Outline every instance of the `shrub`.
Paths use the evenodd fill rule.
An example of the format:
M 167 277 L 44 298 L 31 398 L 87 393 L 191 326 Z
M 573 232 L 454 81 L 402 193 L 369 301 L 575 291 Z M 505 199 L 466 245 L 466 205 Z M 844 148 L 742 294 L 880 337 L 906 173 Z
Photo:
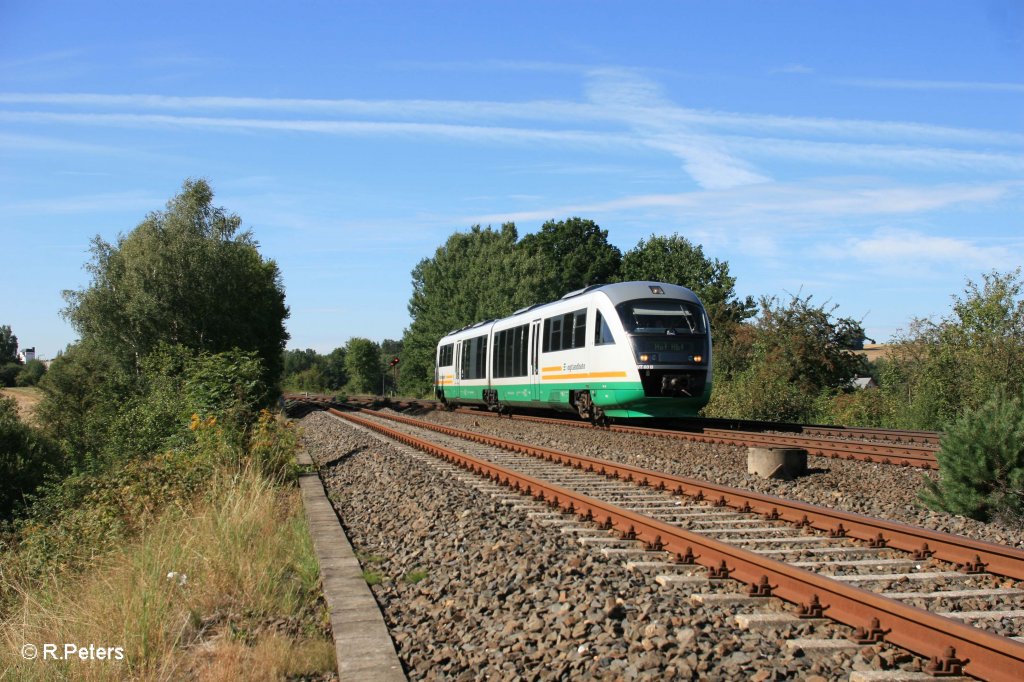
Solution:
M 15 400 L 8 398 L 0 398 L 0 519 L 9 517 L 16 508 L 43 483 L 46 478 L 56 472 L 60 463 L 59 452 L 55 446 L 36 430 L 19 420 Z
M 15 386 L 17 377 L 22 369 L 22 365 L 12 362 L 0 364 L 0 387 L 10 387 Z
M 733 330 L 731 338 L 715 358 L 716 381 L 711 401 L 704 411 L 706 416 L 789 421 L 804 421 L 816 419 L 821 411 L 820 396 L 825 392 L 833 394 L 846 390 L 851 380 L 866 371 L 866 360 L 848 350 L 863 342 L 863 330 L 854 319 L 834 317 L 836 308 L 813 304 L 810 297 L 793 296 L 785 304 L 774 298 L 763 298 L 757 321 Z
M 43 362 L 36 360 L 31 360 L 20 370 L 15 379 L 16 386 L 35 386 L 46 372 L 46 367 Z
M 868 388 L 850 392 L 828 393 L 822 394 L 819 412 L 820 421 L 851 426 L 880 427 L 884 425 L 886 417 L 886 406 L 882 392 L 877 388 Z
M 1009 395 L 1020 395 L 1024 388 L 1024 363 L 1019 362 L 1024 350 L 1024 282 L 1019 268 L 1009 273 L 991 272 L 983 275 L 981 284 L 969 280 L 962 296 L 954 297 L 953 311 L 937 321 L 916 318 L 896 339 L 881 377 L 883 390 L 891 404 L 889 410 L 890 424 L 897 427 L 941 430 L 960 416 L 978 408 L 989 398 L 993 386 L 1004 386 Z
M 1008 398 L 1003 388 L 997 388 L 990 399 L 974 411 L 963 415 L 945 431 L 938 454 L 939 476 L 938 481 L 928 481 L 920 496 L 925 503 L 934 508 L 986 521 L 994 518 L 1020 525 L 1024 520 L 1024 408 L 1019 397 Z

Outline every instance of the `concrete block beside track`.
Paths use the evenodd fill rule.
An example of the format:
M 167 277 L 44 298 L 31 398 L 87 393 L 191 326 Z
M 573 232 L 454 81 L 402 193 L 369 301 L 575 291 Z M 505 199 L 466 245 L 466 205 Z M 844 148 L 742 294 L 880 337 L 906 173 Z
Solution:
M 362 574 L 362 570 L 335 512 L 327 497 L 318 473 L 304 473 L 299 479 L 305 511 L 316 554 L 319 562 L 324 594 L 330 613 L 340 681 L 363 681 L 398 682 L 407 680 L 378 605 Z
M 757 475 L 763 478 L 790 480 L 808 474 L 807 459 L 808 453 L 806 449 L 795 448 L 750 447 L 748 451 L 748 473 Z

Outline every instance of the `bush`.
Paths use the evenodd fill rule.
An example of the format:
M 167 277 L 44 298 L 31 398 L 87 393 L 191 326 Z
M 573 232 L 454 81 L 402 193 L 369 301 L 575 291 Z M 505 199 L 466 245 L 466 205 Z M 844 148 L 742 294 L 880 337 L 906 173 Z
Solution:
M 22 369 L 22 365 L 12 362 L 0 364 L 0 387 L 10 387 L 15 386 L 17 378 Z
M 31 494 L 51 475 L 56 471 L 61 461 L 58 449 L 37 431 L 19 420 L 15 400 L 8 398 L 0 398 L 0 519 L 8 518 L 23 501 L 26 496 Z
M 885 424 L 886 416 L 886 406 L 882 392 L 877 388 L 868 388 L 850 392 L 828 393 L 823 394 L 820 400 L 819 421 L 850 426 L 881 427 Z
M 938 454 L 939 476 L 938 481 L 929 481 L 920 496 L 925 503 L 934 508 L 984 521 L 998 519 L 1018 525 L 1024 524 L 1024 408 L 1019 397 L 1008 398 L 1003 388 L 997 388 L 990 399 L 974 411 L 961 416 L 945 431 Z
M 17 386 L 27 387 L 36 385 L 46 372 L 46 366 L 40 360 L 31 360 L 21 369 L 15 379 Z
M 1009 273 L 991 272 L 983 275 L 981 284 L 969 280 L 962 296 L 954 297 L 953 312 L 937 320 L 915 319 L 907 331 L 900 333 L 891 349 L 890 358 L 882 372 L 882 387 L 888 402 L 889 425 L 897 427 L 941 430 L 961 416 L 979 408 L 989 397 L 994 386 L 1003 386 L 1009 395 L 1020 395 L 1024 389 L 1024 363 L 1019 362 L 1024 353 L 1024 282 L 1019 268 Z
M 820 418 L 822 394 L 832 395 L 847 390 L 851 380 L 866 371 L 866 360 L 848 349 L 862 343 L 863 331 L 857 321 L 833 316 L 836 308 L 813 304 L 810 297 L 793 296 L 785 304 L 774 298 L 762 298 L 759 317 L 753 324 L 739 325 L 714 360 L 716 376 L 712 399 L 704 411 L 705 416 L 785 421 L 808 421 Z
M 271 481 L 282 481 L 289 478 L 295 470 L 292 462 L 297 438 L 289 424 L 264 411 L 253 429 L 250 445 L 239 447 L 240 437 L 215 417 L 201 418 L 195 414 L 188 427 L 182 426 L 181 445 L 146 457 L 110 460 L 104 470 L 79 472 L 43 486 L 23 518 L 17 522 L 21 536 L 18 570 L 24 580 L 80 565 L 89 555 L 104 552 L 134 537 L 167 508 L 189 508 L 219 474 L 250 470 Z

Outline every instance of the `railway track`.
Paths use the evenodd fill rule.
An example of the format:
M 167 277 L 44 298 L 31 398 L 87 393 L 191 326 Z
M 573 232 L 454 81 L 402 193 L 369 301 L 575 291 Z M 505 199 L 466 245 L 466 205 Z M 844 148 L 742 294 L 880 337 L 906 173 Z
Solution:
M 616 432 L 668 438 L 688 441 L 741 446 L 794 447 L 803 448 L 813 455 L 932 469 L 938 468 L 935 446 L 921 445 L 897 445 L 841 440 L 835 440 L 786 434 L 770 434 L 714 429 L 706 429 L 701 432 L 617 424 L 597 427 L 588 422 L 568 419 L 517 415 L 510 417 L 514 419 L 586 428 L 599 428 Z M 498 417 L 496 413 L 460 408 L 459 412 Z
M 751 585 L 749 594 L 729 597 L 756 601 L 774 595 L 799 605 L 805 616 L 827 616 L 856 628 L 859 642 L 887 641 L 929 658 L 934 672 L 949 674 L 963 672 L 986 679 L 1019 679 L 1024 671 L 1024 645 L 1017 641 L 1024 607 L 997 609 L 993 604 L 1024 603 L 1019 581 L 1024 579 L 1024 552 L 917 528 L 803 504 L 629 466 L 508 441 L 399 416 L 368 413 L 357 415 L 331 412 L 458 464 L 499 484 L 596 523 L 661 558 L 641 567 L 666 570 L 658 579 L 663 585 L 693 584 L 710 579 L 733 578 Z M 564 519 L 552 518 L 552 523 L 570 523 Z M 946 611 L 941 616 L 924 609 Z

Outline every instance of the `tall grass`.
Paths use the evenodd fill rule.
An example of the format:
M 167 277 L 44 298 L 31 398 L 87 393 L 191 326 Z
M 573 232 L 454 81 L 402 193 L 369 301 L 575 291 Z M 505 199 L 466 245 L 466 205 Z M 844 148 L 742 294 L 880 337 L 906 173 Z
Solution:
M 0 678 L 6 679 L 167 680 L 184 678 L 213 679 L 273 679 L 334 669 L 333 646 L 319 630 L 327 615 L 317 603 L 318 566 L 303 517 L 299 493 L 292 487 L 279 486 L 255 467 L 220 467 L 197 502 L 169 506 L 130 543 L 95 559 L 88 569 L 76 575 L 53 575 L 52 579 L 9 585 L 19 596 L 17 605 L 0 624 Z M 123 660 L 25 661 L 21 652 L 23 644 L 55 643 L 61 655 L 65 643 L 123 648 Z

